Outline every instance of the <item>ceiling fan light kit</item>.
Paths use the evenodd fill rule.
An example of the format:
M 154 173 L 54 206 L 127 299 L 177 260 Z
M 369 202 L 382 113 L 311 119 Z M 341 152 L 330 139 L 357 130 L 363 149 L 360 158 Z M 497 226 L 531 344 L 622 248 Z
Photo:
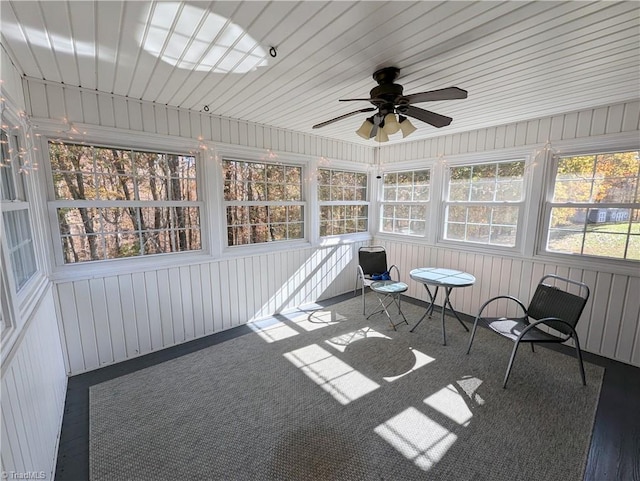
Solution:
M 378 142 L 388 142 L 389 138 L 387 134 L 384 130 L 383 128 L 379 128 L 375 136 L 375 140 Z
M 374 126 L 373 122 L 373 118 L 367 118 L 356 132 L 356 134 L 363 138 L 363 139 L 368 140 L 370 137 L 371 132 Z
M 383 131 L 389 135 L 395 134 L 400 130 L 400 126 L 398 122 L 394 113 L 390 113 L 385 116 Z
M 312 128 L 320 128 L 359 113 L 377 110 L 376 114 L 364 121 L 361 127 L 355 133 L 365 139 L 373 138 L 379 142 L 385 142 L 389 140 L 388 136 L 401 131 L 404 139 L 417 129 L 407 117 L 414 118 L 438 128 L 449 125 L 453 119 L 412 105 L 416 103 L 467 98 L 467 91 L 456 87 L 450 87 L 436 90 L 404 95 L 402 85 L 394 83 L 401 69 L 394 67 L 386 67 L 374 72 L 373 79 L 379 84 L 370 91 L 370 98 L 340 99 L 340 101 L 368 101 L 375 107 L 354 111 L 315 125 Z
M 403 116 L 399 116 L 399 127 L 402 132 L 403 138 L 405 138 L 412 133 L 418 129 L 409 121 L 409 119 Z

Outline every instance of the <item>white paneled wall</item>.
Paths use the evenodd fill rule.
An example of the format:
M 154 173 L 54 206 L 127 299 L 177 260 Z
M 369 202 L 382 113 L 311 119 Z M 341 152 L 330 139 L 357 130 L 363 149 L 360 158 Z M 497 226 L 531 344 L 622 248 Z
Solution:
M 483 302 L 496 295 L 507 294 L 522 299 L 526 305 L 541 277 L 546 274 L 555 274 L 587 283 L 591 290 L 591 295 L 577 328 L 582 348 L 587 351 L 634 365 L 640 366 L 640 325 L 639 321 L 640 305 L 640 277 L 598 272 L 577 267 L 562 267 L 529 259 L 521 259 L 440 248 L 412 243 L 378 239 L 377 243 L 385 246 L 389 257 L 400 269 L 403 279 L 410 287 L 406 295 L 427 301 L 428 297 L 423 285 L 409 279 L 409 271 L 415 267 L 437 266 L 465 271 L 474 275 L 477 280 L 474 286 L 452 290 L 451 299 L 453 306 L 461 312 L 475 315 Z M 443 303 L 440 297 L 436 304 Z M 453 324 L 451 329 L 457 329 Z
M 592 137 L 638 131 L 640 127 L 640 100 L 625 103 L 522 122 L 438 137 L 420 141 L 385 146 L 380 149 L 380 158 L 382 163 L 390 163 L 441 157 L 441 156 L 481 152 L 543 144 Z
M 353 289 L 357 262 L 357 249 L 362 244 L 341 244 L 333 246 L 282 251 L 256 256 L 239 257 L 185 266 L 58 283 L 57 293 L 67 364 L 71 375 L 124 360 L 244 324 L 249 320 L 261 318 L 319 300 L 332 297 Z
M 19 72 L 15 67 L 12 62 L 4 47 L 4 45 L 0 44 L 0 78 L 2 81 L 2 94 L 7 97 L 16 108 L 23 111 L 25 110 L 25 98 L 22 89 L 22 79 Z
M 216 116 L 211 113 L 189 111 L 163 105 L 35 79 L 24 79 L 27 96 L 27 111 L 30 117 L 37 119 L 48 119 L 135 131 L 231 144 L 270 150 L 372 164 L 373 160 L 373 148 L 359 144 L 337 141 L 248 122 Z
M 64 406 L 67 380 L 56 320 L 53 290 L 49 289 L 27 325 L 13 352 L 2 366 L 1 395 L 2 419 L 1 425 L 2 463 L 2 472 L 7 474 L 8 479 L 12 479 L 13 473 L 24 476 L 31 472 L 33 476 L 47 476 L 29 479 L 53 479 L 53 475 Z
M 498 293 L 512 294 L 528 301 L 537 282 L 545 273 L 556 273 L 586 282 L 591 287 L 591 299 L 581 319 L 578 331 L 582 345 L 587 351 L 635 365 L 640 365 L 640 271 L 634 276 L 595 271 L 580 265 L 580 259 L 573 259 L 570 267 L 560 267 L 556 264 L 546 264 L 533 258 L 508 258 L 430 246 L 405 240 L 396 242 L 376 238 L 376 243 L 385 244 L 392 251 L 391 258 L 400 263 L 407 274 L 414 267 L 431 265 L 461 269 L 472 273 L 479 279 L 474 287 L 452 291 L 456 306 L 464 313 L 475 314 L 483 301 Z M 392 145 L 381 149 L 380 158 L 384 164 L 477 152 L 482 153 L 505 149 L 558 143 L 580 139 L 605 139 L 609 136 L 638 131 L 640 122 L 640 101 L 625 103 L 513 124 L 440 137 L 411 143 Z M 424 289 L 410 280 L 409 296 L 425 299 Z

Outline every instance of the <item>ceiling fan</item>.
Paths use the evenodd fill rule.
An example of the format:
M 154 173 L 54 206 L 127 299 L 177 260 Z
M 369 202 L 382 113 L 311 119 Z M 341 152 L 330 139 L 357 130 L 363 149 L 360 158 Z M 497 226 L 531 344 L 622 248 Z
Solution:
M 313 126 L 314 130 L 360 113 L 377 111 L 374 115 L 366 119 L 356 133 L 366 139 L 373 138 L 381 142 L 389 141 L 388 136 L 401 130 L 404 137 L 416 130 L 407 117 L 411 117 L 439 128 L 450 125 L 452 118 L 417 107 L 411 104 L 424 102 L 467 98 L 467 91 L 456 87 L 451 87 L 430 91 L 404 95 L 402 85 L 394 83 L 401 69 L 394 67 L 386 67 L 374 72 L 373 79 L 379 84 L 370 91 L 370 98 L 339 99 L 343 102 L 352 101 L 369 101 L 374 107 L 363 108 L 320 123 Z

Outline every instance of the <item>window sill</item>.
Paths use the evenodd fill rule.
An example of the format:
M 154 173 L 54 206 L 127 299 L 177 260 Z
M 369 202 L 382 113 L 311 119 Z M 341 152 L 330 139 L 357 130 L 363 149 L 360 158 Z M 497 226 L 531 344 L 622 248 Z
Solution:
M 157 255 L 137 258 L 127 258 L 69 264 L 55 267 L 50 278 L 57 283 L 107 277 L 116 275 L 138 273 L 152 271 L 159 269 L 200 264 L 214 260 L 211 255 L 203 251 L 174 254 Z
M 37 273 L 24 287 L 18 295 L 18 303 L 17 308 L 18 312 L 15 312 L 15 316 L 11 318 L 13 325 L 4 328 L 2 333 L 1 348 L 1 360 L 2 364 L 8 362 L 12 356 L 16 348 L 20 344 L 19 340 L 23 337 L 28 329 L 30 321 L 35 311 L 49 289 L 51 283 L 43 274 Z M 55 317 L 55 312 L 50 314 Z
M 548 263 L 560 266 L 595 271 L 593 272 L 616 274 L 636 277 L 640 277 L 640 261 L 625 260 L 610 258 L 602 258 L 572 254 L 568 254 L 545 252 L 541 252 L 533 256 L 536 261 Z

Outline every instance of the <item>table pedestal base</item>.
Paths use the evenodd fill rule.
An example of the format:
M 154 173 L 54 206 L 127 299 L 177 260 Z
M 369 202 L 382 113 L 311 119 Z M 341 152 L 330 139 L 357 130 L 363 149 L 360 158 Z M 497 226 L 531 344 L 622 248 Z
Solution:
M 445 315 L 446 306 L 448 305 L 451 311 L 455 317 L 467 332 L 469 332 L 469 330 L 465 323 L 461 320 L 457 313 L 452 306 L 449 297 L 453 287 L 445 287 L 445 299 L 442 308 L 441 317 L 442 327 L 443 345 L 446 345 Z M 435 299 L 438 292 L 439 286 L 435 286 L 435 292 L 432 294 L 427 284 L 423 284 L 429 296 L 430 304 L 424 314 L 410 331 L 413 332 L 416 328 L 428 315 L 430 319 L 433 312 L 435 304 Z

